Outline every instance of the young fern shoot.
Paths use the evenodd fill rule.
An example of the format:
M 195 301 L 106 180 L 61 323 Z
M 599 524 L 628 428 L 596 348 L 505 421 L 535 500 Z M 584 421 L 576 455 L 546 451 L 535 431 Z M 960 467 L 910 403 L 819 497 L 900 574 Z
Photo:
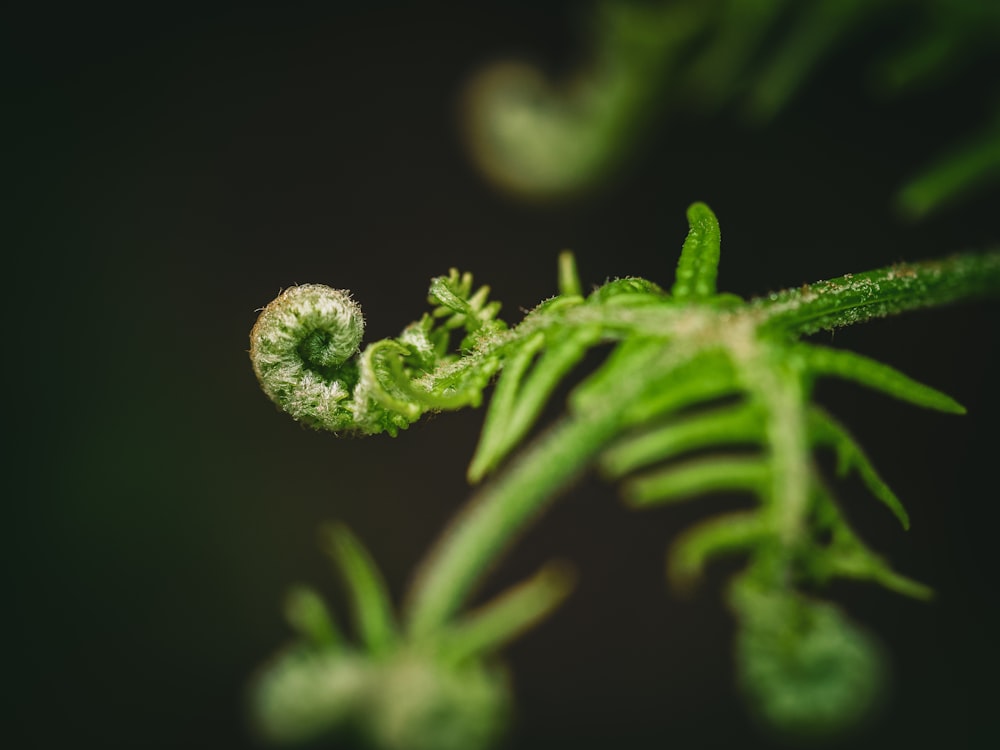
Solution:
M 737 623 L 738 675 L 750 709 L 769 729 L 793 737 L 834 734 L 857 724 L 876 702 L 884 672 L 876 642 L 837 607 L 812 594 L 833 578 L 865 579 L 907 596 L 927 600 L 932 591 L 894 570 L 852 531 L 814 460 L 815 450 L 833 449 L 840 475 L 853 471 L 906 529 L 910 522 L 905 509 L 846 428 L 812 402 L 813 385 L 821 377 L 845 378 L 924 408 L 958 414 L 965 410 L 953 399 L 867 357 L 802 341 L 804 335 L 911 309 L 1000 294 L 1000 253 L 973 254 L 849 275 L 748 301 L 716 290 L 721 235 L 716 217 L 703 203 L 688 208 L 690 226 L 670 292 L 642 278 L 617 278 L 584 295 L 571 253 L 559 256 L 559 294 L 537 306 L 514 328 L 499 320 L 487 286 L 474 290 L 471 276 L 454 271 L 431 282 L 431 310 L 393 339 L 378 341 L 359 352 L 361 311 L 346 292 L 311 285 L 291 288 L 265 309 L 251 335 L 251 354 L 261 386 L 273 400 L 306 425 L 337 431 L 396 434 L 425 413 L 479 405 L 485 387 L 496 382 L 468 478 L 483 485 L 421 561 L 398 615 L 369 556 L 344 527 L 331 531 L 333 555 L 346 578 L 361 646 L 348 645 L 316 596 L 298 588 L 288 615 L 301 640 L 262 671 L 255 685 L 256 715 L 263 734 L 278 741 L 305 739 L 341 729 L 359 732 L 379 748 L 473 749 L 491 747 L 506 726 L 511 699 L 498 654 L 507 642 L 544 618 L 569 594 L 573 577 L 564 564 L 551 563 L 527 582 L 470 612 L 465 609 L 486 575 L 520 534 L 582 473 L 595 466 L 620 485 L 625 503 L 637 511 L 685 501 L 716 491 L 741 491 L 756 499 L 754 509 L 710 518 L 685 531 L 668 553 L 668 580 L 681 592 L 696 585 L 706 565 L 721 555 L 742 554 L 747 563 L 725 594 Z M 565 415 L 519 450 L 556 388 L 593 346 L 610 343 L 615 346 L 603 365 L 571 390 Z M 403 698 L 416 679 L 422 680 L 422 699 Z
M 503 59 L 487 64 L 469 79 L 462 102 L 462 128 L 470 158 L 486 180 L 509 195 L 531 201 L 563 201 L 600 188 L 632 161 L 677 111 L 710 115 L 731 108 L 746 122 L 761 125 L 774 121 L 809 87 L 810 81 L 858 37 L 877 41 L 868 70 L 871 88 L 882 102 L 966 79 L 984 83 L 980 101 L 997 103 L 996 70 L 1000 35 L 1000 4 L 981 0 L 815 0 L 806 3 L 793 0 L 596 0 L 574 8 L 585 17 L 584 57 L 568 75 L 551 77 L 544 68 L 525 60 Z M 913 175 L 906 175 L 894 201 L 900 213 L 916 220 L 1000 179 L 1000 112 L 994 112 Z

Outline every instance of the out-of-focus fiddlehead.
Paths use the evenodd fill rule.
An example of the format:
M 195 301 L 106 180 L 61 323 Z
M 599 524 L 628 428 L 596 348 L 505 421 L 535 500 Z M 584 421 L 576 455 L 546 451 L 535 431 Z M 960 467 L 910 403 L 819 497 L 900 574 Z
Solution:
M 510 685 L 505 670 L 495 659 L 496 651 L 516 635 L 545 617 L 567 594 L 573 582 L 569 569 L 551 564 L 526 581 L 420 642 L 406 636 L 399 624 L 386 586 L 371 557 L 347 528 L 337 525 L 324 530 L 324 544 L 339 568 L 348 593 L 357 645 L 344 636 L 320 596 L 306 586 L 293 587 L 288 596 L 285 615 L 299 638 L 265 665 L 254 679 L 252 696 L 255 726 L 260 737 L 269 743 L 294 744 L 324 738 L 358 737 L 374 747 L 396 750 L 470 750 L 492 746 L 502 735 L 511 711 Z
M 912 309 L 1000 295 L 1000 251 L 888 267 L 807 285 L 748 301 L 716 290 L 721 235 L 715 215 L 702 203 L 688 209 L 689 230 L 669 293 L 653 282 L 629 277 L 609 281 L 584 296 L 571 254 L 559 258 L 559 291 L 510 328 L 495 317 L 499 307 L 458 272 L 432 280 L 429 297 L 434 309 L 394 338 L 368 345 L 353 361 L 342 358 L 358 347 L 359 322 L 323 335 L 309 305 L 287 312 L 288 293 L 261 314 L 252 345 L 255 369 L 269 395 L 305 423 L 335 430 L 395 433 L 426 412 L 479 404 L 484 387 L 497 380 L 468 476 L 484 485 L 455 518 L 421 563 L 398 614 L 369 556 L 342 526 L 329 532 L 330 546 L 348 585 L 360 648 L 348 645 L 316 595 L 298 588 L 288 612 L 301 641 L 262 672 L 254 693 L 262 731 L 276 741 L 304 739 L 347 727 L 385 748 L 487 748 L 496 740 L 508 717 L 510 694 L 497 658 L 504 644 L 548 615 L 569 593 L 573 576 L 563 564 L 550 564 L 530 580 L 470 612 L 465 609 L 488 573 L 518 536 L 578 477 L 592 465 L 621 484 L 624 501 L 634 509 L 652 509 L 720 491 L 745 493 L 757 501 L 752 509 L 710 518 L 685 531 L 667 554 L 668 580 L 682 592 L 696 585 L 705 567 L 721 555 L 742 555 L 748 564 L 729 586 L 727 599 L 738 624 L 736 651 L 740 682 L 753 713 L 769 728 L 791 737 L 834 734 L 859 722 L 877 701 L 884 669 L 877 641 L 835 605 L 819 598 L 825 584 L 836 578 L 867 580 L 917 600 L 931 597 L 929 588 L 898 573 L 851 529 L 813 455 L 832 449 L 840 475 L 854 471 L 873 495 L 908 529 L 908 513 L 846 428 L 812 402 L 817 379 L 841 377 L 918 406 L 954 414 L 965 411 L 955 400 L 873 359 L 800 340 L 802 336 Z M 544 431 L 535 430 L 542 408 L 588 350 L 601 343 L 615 346 L 604 363 L 570 391 L 567 413 Z M 338 326 L 356 309 L 345 293 L 307 287 L 302 296 L 327 295 Z M 274 372 L 292 372 L 310 395 L 303 411 L 289 374 L 268 382 Z M 312 394 L 318 378 L 334 396 L 325 407 Z M 286 371 L 273 359 L 279 355 L 293 358 Z M 406 697 L 411 690 L 427 697 L 415 703 Z M 463 336 L 453 351 L 452 331 Z

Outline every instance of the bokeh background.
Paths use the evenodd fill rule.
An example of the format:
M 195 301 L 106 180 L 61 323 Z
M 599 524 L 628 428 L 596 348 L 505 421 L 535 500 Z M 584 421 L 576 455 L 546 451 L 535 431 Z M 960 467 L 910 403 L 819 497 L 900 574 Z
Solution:
M 292 581 L 313 583 L 344 612 L 336 578 L 315 540 L 320 522 L 343 520 L 369 545 L 397 595 L 443 524 L 470 493 L 463 476 L 483 415 L 474 410 L 427 419 L 396 438 L 342 439 L 305 430 L 277 411 L 257 388 L 246 352 L 255 311 L 290 283 L 318 282 L 351 289 L 366 311 L 369 339 L 394 334 L 424 310 L 427 280 L 455 265 L 490 284 L 509 322 L 555 290 L 555 254 L 572 247 L 586 284 L 628 274 L 670 283 L 690 201 L 708 201 L 723 223 L 722 288 L 748 296 L 852 271 L 997 244 L 998 190 L 985 191 L 918 223 L 893 213 L 890 199 L 903 177 L 984 115 L 984 73 L 895 102 L 876 101 L 863 87 L 866 54 L 879 40 L 862 36 L 827 62 L 786 112 L 766 128 L 752 128 L 729 114 L 670 113 L 630 168 L 603 192 L 558 206 L 525 204 L 493 189 L 469 163 L 457 126 L 457 93 L 475 68 L 501 56 L 521 55 L 558 74 L 581 57 L 577 4 L 396 2 L 356 8 L 273 6 L 186 15 L 175 9 L 24 11 L 8 20 L 10 238 L 5 252 L 7 424 L 4 644 L 7 651 L 4 744 L 10 747 L 251 747 L 243 696 L 252 671 L 288 637 L 279 602 Z M 993 736 L 998 666 L 995 531 L 985 520 L 1000 498 L 996 476 L 1000 305 L 979 303 L 900 317 L 823 338 L 881 359 L 959 399 L 970 411 L 962 418 L 923 412 L 845 385 L 822 384 L 820 399 L 854 431 L 910 510 L 914 527 L 907 534 L 851 480 L 840 486 L 844 505 L 871 544 L 905 572 L 936 587 L 941 597 L 928 606 L 864 585 L 835 587 L 832 596 L 886 641 L 896 679 L 884 711 L 849 746 L 985 747 Z M 554 556 L 578 565 L 580 588 L 556 616 L 508 650 L 520 710 L 510 747 L 772 747 L 747 719 L 732 686 L 731 625 L 719 591 L 737 565 L 719 565 L 692 600 L 678 601 L 666 588 L 662 570 L 666 544 L 693 520 L 743 499 L 706 498 L 688 506 L 634 514 L 598 480 L 586 481 L 526 536 L 489 586 L 516 580 Z

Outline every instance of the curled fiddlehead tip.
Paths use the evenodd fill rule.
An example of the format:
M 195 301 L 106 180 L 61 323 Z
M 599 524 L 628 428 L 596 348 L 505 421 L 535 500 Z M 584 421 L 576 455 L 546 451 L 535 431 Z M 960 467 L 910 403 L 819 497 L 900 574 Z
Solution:
M 843 738 L 875 716 L 883 703 L 888 685 L 885 654 L 880 642 L 831 604 L 811 599 L 799 594 L 759 587 L 745 574 L 735 581 L 729 593 L 730 603 L 739 620 L 736 648 L 739 680 L 749 702 L 748 708 L 766 731 L 786 741 L 801 742 L 812 740 Z
M 364 321 L 360 307 L 351 297 L 349 292 L 317 284 L 307 284 L 288 288 L 262 310 L 251 332 L 250 358 L 261 387 L 274 402 L 296 419 L 316 427 L 335 430 L 351 426 L 353 419 L 346 402 L 357 379 L 357 366 L 351 359 L 358 351 L 364 328 Z

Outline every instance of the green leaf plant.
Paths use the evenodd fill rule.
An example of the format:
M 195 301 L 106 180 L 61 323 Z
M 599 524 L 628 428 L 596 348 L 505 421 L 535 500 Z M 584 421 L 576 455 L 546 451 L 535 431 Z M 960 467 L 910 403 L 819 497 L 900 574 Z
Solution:
M 695 587 L 707 565 L 721 556 L 740 555 L 747 564 L 728 584 L 725 598 L 738 626 L 735 651 L 740 685 L 750 711 L 769 729 L 787 737 L 830 736 L 856 725 L 877 701 L 884 671 L 875 639 L 820 593 L 834 579 L 868 580 L 901 595 L 926 600 L 931 589 L 896 571 L 852 530 L 814 458 L 821 448 L 834 452 L 840 476 L 853 472 L 906 529 L 908 513 L 846 428 L 812 401 L 818 379 L 839 377 L 924 408 L 960 415 L 965 409 L 948 396 L 866 356 L 802 340 L 806 335 L 900 312 L 1000 294 L 1000 252 L 960 255 L 843 276 L 749 300 L 716 291 L 721 231 L 712 210 L 698 202 L 687 210 L 690 227 L 670 289 L 633 276 L 611 280 L 585 295 L 571 253 L 559 255 L 559 293 L 535 307 L 513 328 L 499 319 L 488 289 L 454 270 L 429 285 L 430 310 L 395 337 L 360 347 L 363 325 L 360 309 L 347 292 L 317 285 L 290 287 L 262 311 L 251 335 L 251 358 L 262 388 L 279 406 L 306 425 L 338 432 L 397 434 L 424 414 L 480 405 L 486 388 L 495 382 L 478 445 L 468 469 L 469 480 L 482 486 L 424 557 L 399 610 L 391 599 L 376 566 L 354 535 L 341 525 L 324 530 L 323 539 L 346 583 L 358 643 L 347 641 L 316 592 L 299 587 L 290 594 L 286 616 L 300 637 L 263 668 L 253 683 L 254 716 L 264 738 L 293 743 L 344 731 L 382 749 L 475 750 L 494 745 L 509 722 L 512 699 L 500 653 L 505 644 L 546 617 L 569 595 L 574 575 L 565 563 L 552 562 L 527 581 L 470 610 L 470 599 L 511 545 L 582 473 L 594 467 L 617 482 L 628 507 L 644 511 L 722 491 L 746 492 L 756 500 L 753 509 L 712 517 L 685 531 L 668 552 L 667 577 L 679 592 Z M 556 388 L 594 346 L 613 344 L 605 362 L 571 389 L 565 414 L 544 430 L 533 429 Z
M 996 70 L 1000 36 L 1000 3 L 987 0 L 823 0 L 595 0 L 587 5 L 586 57 L 567 74 L 555 79 L 537 66 L 518 60 L 499 60 L 485 66 L 469 78 L 462 101 L 462 127 L 471 160 L 490 182 L 510 195 L 534 201 L 565 200 L 599 188 L 637 154 L 670 113 L 695 111 L 707 116 L 728 107 L 749 124 L 764 125 L 775 120 L 806 87 L 810 78 L 850 43 L 876 32 L 880 43 L 868 72 L 868 85 L 881 98 L 912 96 L 960 77 L 982 77 L 984 102 L 1000 105 Z M 1000 110 L 975 117 L 983 120 L 910 175 L 900 175 L 903 182 L 894 199 L 900 213 L 916 220 L 1000 179 Z

